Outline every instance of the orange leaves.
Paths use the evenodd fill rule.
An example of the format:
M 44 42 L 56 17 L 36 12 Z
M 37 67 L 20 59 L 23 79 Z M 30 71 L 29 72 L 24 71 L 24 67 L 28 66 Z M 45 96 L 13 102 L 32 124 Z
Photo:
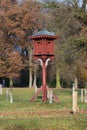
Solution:
M 24 38 L 25 33 L 22 29 L 21 31 L 20 28 L 17 28 L 16 31 L 17 36 L 23 38 Z
M 0 53 L 2 53 L 2 57 L 4 57 L 4 61 L 2 58 L 0 61 L 1 67 L 0 65 L 2 71 L 2 75 L 7 76 L 11 78 L 19 75 L 19 71 L 21 70 L 23 66 L 22 65 L 22 60 L 20 54 L 16 52 L 14 52 L 14 44 L 18 44 L 18 45 L 23 47 L 28 46 L 25 44 L 29 42 L 28 37 L 30 35 L 32 35 L 33 31 L 37 28 L 41 28 L 41 24 L 40 7 L 39 3 L 31 0 L 25 2 L 19 6 L 17 3 L 12 4 L 11 0 L 1 0 L 0 3 L 0 34 L 2 34 L 2 37 L 0 39 L 1 40 L 0 47 Z M 2 46 L 1 44 L 2 42 Z
M 6 70 L 6 66 L 5 61 L 1 60 L 0 61 L 0 77 L 3 77 L 5 74 Z
M 20 55 L 17 51 L 10 51 L 12 52 L 7 52 L 5 56 L 4 55 L 4 60 L 3 57 L 0 61 L 0 76 L 3 76 L 11 78 L 18 77 L 20 74 L 19 73 L 22 68 L 23 68 L 22 59 Z
M 31 0 L 29 1 L 27 1 L 22 4 L 21 5 L 20 7 L 17 3 L 13 4 L 15 5 L 11 4 L 10 0 L 2 2 L 4 1 L 1 0 L 2 5 L 1 3 L 2 10 L 0 10 L 4 12 L 4 19 L 5 25 L 4 23 L 5 29 L 9 31 L 9 33 L 13 33 L 14 34 L 18 37 L 19 37 L 21 43 L 21 39 L 22 37 L 22 41 L 25 36 L 28 36 L 28 32 L 30 35 L 32 31 L 33 30 L 37 28 L 41 28 L 41 20 L 40 7 L 39 3 Z M 4 5 L 7 5 L 7 8 L 6 6 L 3 8 Z

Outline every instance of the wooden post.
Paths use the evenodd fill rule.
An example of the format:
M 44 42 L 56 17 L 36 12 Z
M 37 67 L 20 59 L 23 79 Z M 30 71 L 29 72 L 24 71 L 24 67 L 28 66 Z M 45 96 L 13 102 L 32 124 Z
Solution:
M 87 103 L 87 90 L 85 88 L 84 91 L 84 102 Z
M 49 99 L 49 103 L 52 103 L 53 92 L 54 91 L 50 90 Z
M 10 103 L 13 103 L 13 96 L 12 91 L 11 89 L 9 95 L 10 93 Z
M 85 101 L 84 100 L 84 89 L 81 89 L 81 102 Z
M 2 95 L 2 84 L 0 84 L 0 95 Z
M 72 109 L 75 114 L 76 111 L 77 113 L 79 109 L 78 108 L 78 93 L 75 89 L 75 88 L 74 84 L 73 86 L 72 99 Z
M 35 86 L 35 93 L 37 93 L 37 86 L 35 84 L 34 88 Z
M 43 83 L 42 88 L 42 95 L 43 93 L 42 97 L 42 101 L 45 102 L 47 101 L 47 93 L 46 80 L 46 69 L 45 62 L 43 60 L 42 73 L 42 85 Z

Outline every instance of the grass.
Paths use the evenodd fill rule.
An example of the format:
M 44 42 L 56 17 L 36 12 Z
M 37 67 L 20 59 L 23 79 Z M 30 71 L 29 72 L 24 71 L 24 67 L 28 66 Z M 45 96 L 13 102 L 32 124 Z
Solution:
M 79 95 L 79 99 L 78 103 L 80 110 L 78 113 L 74 114 L 71 113 L 72 109 L 72 91 L 69 89 L 59 89 L 61 90 L 54 89 L 54 93 L 59 96 L 59 102 L 57 103 L 54 102 L 51 104 L 48 103 L 50 102 L 42 103 L 41 99 L 41 95 L 39 95 L 39 96 L 34 103 L 30 102 L 30 100 L 34 93 L 34 89 L 32 88 L 14 88 L 13 91 L 14 102 L 12 104 L 8 101 L 6 101 L 6 88 L 3 88 L 3 93 L 4 94 L 0 95 L 0 130 L 87 130 L 87 104 L 83 103 L 80 102 L 80 92 Z

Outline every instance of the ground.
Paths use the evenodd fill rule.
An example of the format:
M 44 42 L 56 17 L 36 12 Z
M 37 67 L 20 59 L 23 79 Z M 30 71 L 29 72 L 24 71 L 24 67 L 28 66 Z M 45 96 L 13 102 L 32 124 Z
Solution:
M 14 88 L 13 91 L 13 96 L 14 102 L 11 104 L 8 99 L 8 101 L 6 101 L 6 88 L 3 88 L 3 93 L 4 94 L 0 95 L 0 130 L 87 130 L 87 104 L 85 103 L 81 103 L 80 98 L 80 90 L 78 94 L 79 96 L 78 104 L 79 108 L 79 112 L 74 114 L 72 111 L 72 90 L 70 89 L 54 89 L 54 93 L 58 95 L 59 101 L 58 103 L 52 102 L 54 103 L 50 104 L 48 103 L 50 102 L 42 103 L 41 99 L 41 95 L 39 95 L 39 96 L 34 103 L 30 102 L 30 100 L 34 93 L 34 88 Z

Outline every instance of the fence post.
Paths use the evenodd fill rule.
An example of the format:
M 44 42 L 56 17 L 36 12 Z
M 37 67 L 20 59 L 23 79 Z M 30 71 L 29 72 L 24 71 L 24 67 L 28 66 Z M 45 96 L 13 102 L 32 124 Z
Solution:
M 84 89 L 81 89 L 81 102 L 85 101 L 84 100 Z
M 2 95 L 2 84 L 0 84 L 0 95 Z
M 73 87 L 72 92 L 73 90 L 72 95 L 72 109 L 74 113 L 79 111 L 78 106 L 78 93 L 75 89 L 75 88 L 74 84 Z
M 37 86 L 35 84 L 35 93 L 37 93 Z
M 52 103 L 53 91 L 51 89 L 49 97 L 49 103 Z
M 87 90 L 85 88 L 84 91 L 84 102 L 87 103 Z
M 13 103 L 13 97 L 12 90 L 11 88 L 9 93 L 10 95 L 10 103 Z
M 51 89 L 47 91 L 47 98 L 49 99 L 49 103 L 52 103 L 53 93 L 53 91 Z

